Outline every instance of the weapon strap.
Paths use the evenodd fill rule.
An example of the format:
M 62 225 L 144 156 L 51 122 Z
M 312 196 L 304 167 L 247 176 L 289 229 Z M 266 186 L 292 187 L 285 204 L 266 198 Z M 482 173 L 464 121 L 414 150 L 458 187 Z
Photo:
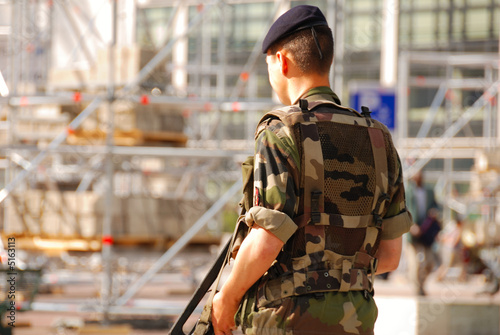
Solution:
M 217 271 L 223 268 L 230 245 L 231 241 L 229 240 L 226 244 L 224 248 L 220 253 L 218 257 L 197 289 L 193 294 L 188 304 L 182 314 L 180 315 L 171 329 L 169 333 L 171 335 L 184 335 L 182 328 L 187 320 L 191 315 L 210 287 L 216 278 Z
M 213 299 L 216 293 L 224 268 L 228 264 L 231 257 L 234 243 L 241 225 L 243 224 L 242 220 L 238 220 L 234 231 L 231 239 L 230 239 L 226 253 L 213 287 L 207 300 L 200 317 L 194 329 L 191 333 L 194 335 L 205 335 L 212 325 L 211 324 L 211 315 L 212 309 Z

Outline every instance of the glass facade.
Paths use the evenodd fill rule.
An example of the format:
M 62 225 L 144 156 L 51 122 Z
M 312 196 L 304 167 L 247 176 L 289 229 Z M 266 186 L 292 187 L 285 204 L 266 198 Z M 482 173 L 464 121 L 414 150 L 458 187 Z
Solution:
M 214 95 L 221 69 L 224 71 L 226 89 L 233 87 L 240 78 L 242 65 L 246 63 L 257 42 L 261 40 L 274 16 L 275 1 L 226 1 L 225 5 L 221 5 L 209 11 L 201 23 L 189 33 L 188 61 L 190 86 L 193 94 L 197 87 L 203 82 L 212 87 L 208 95 Z M 500 0 L 399 0 L 399 50 L 419 51 L 498 52 L 498 41 L 500 26 Z M 345 83 L 352 79 L 379 79 L 379 73 L 382 26 L 383 0 L 358 0 L 354 1 L 343 1 L 344 11 L 344 69 Z M 161 7 L 138 9 L 137 30 L 137 40 L 141 45 L 159 47 L 171 36 L 172 31 L 168 24 L 174 11 L 174 7 L 165 5 Z M 270 97 L 269 87 L 262 89 L 260 84 L 266 84 L 266 68 L 262 57 L 255 65 L 251 74 L 256 78 L 256 88 L 252 94 L 261 97 Z M 290 6 L 305 4 L 318 5 L 326 14 L 332 12 L 337 1 L 322 0 L 317 1 L 290 1 Z M 204 6 L 194 2 L 189 7 L 189 18 L 191 21 Z M 215 65 L 224 65 L 222 69 Z
M 493 41 L 498 39 L 500 27 L 496 24 L 500 9 L 500 0 L 483 0 L 479 1 L 469 0 L 425 1 L 405 0 L 400 3 L 400 48 L 405 49 L 463 51 L 494 51 L 498 49 L 498 44 Z

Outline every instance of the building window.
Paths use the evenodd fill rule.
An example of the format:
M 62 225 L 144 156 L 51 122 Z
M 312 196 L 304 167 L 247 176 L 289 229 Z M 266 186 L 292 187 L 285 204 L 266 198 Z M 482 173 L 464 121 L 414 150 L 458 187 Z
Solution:
M 465 16 L 466 38 L 468 40 L 483 40 L 489 37 L 490 14 L 488 8 L 480 8 L 478 9 L 468 9 Z

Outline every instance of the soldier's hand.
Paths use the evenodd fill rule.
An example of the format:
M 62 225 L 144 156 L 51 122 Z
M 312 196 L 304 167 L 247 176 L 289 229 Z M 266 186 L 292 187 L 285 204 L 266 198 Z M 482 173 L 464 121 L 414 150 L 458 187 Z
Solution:
M 220 292 L 215 295 L 213 300 L 212 317 L 212 323 L 215 335 L 228 335 L 232 334 L 232 331 L 236 329 L 234 318 L 239 306 L 239 301 L 232 301 L 232 299 L 225 297 L 223 292 Z

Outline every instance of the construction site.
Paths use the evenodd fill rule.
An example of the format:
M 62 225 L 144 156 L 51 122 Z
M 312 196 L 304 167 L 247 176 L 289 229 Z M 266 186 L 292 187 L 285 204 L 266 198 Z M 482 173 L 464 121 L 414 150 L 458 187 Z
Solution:
M 500 204 L 500 109 L 498 104 L 500 73 L 500 0 L 328 0 L 306 1 L 274 0 L 0 0 L 0 259 L 0 334 L 22 335 L 41 334 L 167 334 L 235 228 L 242 191 L 241 164 L 254 153 L 254 129 L 263 114 L 281 104 L 270 87 L 262 42 L 273 21 L 291 7 L 306 3 L 321 8 L 334 34 L 335 52 L 329 83 L 344 105 L 372 108 L 372 116 L 389 127 L 404 168 L 405 184 L 420 173 L 439 203 L 442 232 L 456 223 L 458 214 L 464 225 L 460 241 L 468 253 L 466 281 L 460 278 L 461 267 L 454 265 L 441 282 L 431 273 L 425 298 L 416 295 L 407 276 L 405 246 L 399 269 L 374 284 L 380 312 L 375 334 L 500 334 Z M 191 328 L 203 308 L 202 302 L 184 329 Z

